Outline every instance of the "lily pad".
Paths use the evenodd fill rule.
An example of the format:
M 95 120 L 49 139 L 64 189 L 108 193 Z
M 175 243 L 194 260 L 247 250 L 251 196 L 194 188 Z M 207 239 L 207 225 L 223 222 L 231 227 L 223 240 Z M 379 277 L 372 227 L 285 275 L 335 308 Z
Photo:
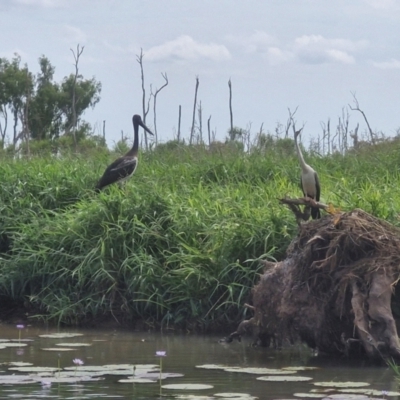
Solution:
M 162 385 L 162 388 L 166 389 L 179 390 L 202 390 L 214 388 L 213 387 L 212 385 L 204 384 L 192 384 L 188 383 L 186 384 L 172 384 Z
M 46 382 L 53 383 L 72 383 L 86 381 L 84 382 L 91 381 L 98 381 L 103 379 L 105 379 L 100 377 L 84 376 L 56 376 L 58 375 L 51 377 L 46 377 Z M 42 377 L 38 377 L 37 381 L 41 382 L 43 379 Z
M 122 379 L 118 380 L 118 382 L 123 383 L 155 383 L 159 381 L 153 379 L 137 378 L 135 377 L 133 378 Z
M 325 399 L 323 400 L 370 400 L 370 397 L 365 395 L 359 394 L 333 394 L 323 398 Z
M 135 374 L 142 372 L 151 371 L 159 368 L 159 365 L 153 364 L 135 364 L 137 365 L 131 364 L 107 364 L 100 366 L 94 366 L 86 365 L 75 367 L 74 366 L 63 368 L 66 370 L 73 370 L 77 368 L 79 370 L 96 371 L 129 370 L 131 375 L 133 370 L 135 367 Z
M 135 372 L 135 376 L 139 378 L 150 379 L 158 380 L 160 377 L 160 373 L 158 372 L 151 372 L 143 373 L 138 374 L 136 370 Z M 162 372 L 161 375 L 161 379 L 172 378 L 178 377 L 182 377 L 185 375 L 178 373 L 174 373 Z
M 238 367 L 234 367 L 232 368 L 228 368 L 224 369 L 225 371 L 230 372 L 237 372 L 253 374 L 266 375 L 270 374 L 273 375 L 278 375 L 280 374 L 285 375 L 290 374 L 294 374 L 297 372 L 295 371 L 286 371 L 279 369 L 275 369 L 256 367 L 246 367 L 242 368 Z
M 338 392 L 345 393 L 349 393 L 362 394 L 370 396 L 381 396 L 383 395 L 382 391 L 371 389 L 339 389 Z M 390 396 L 388 397 L 395 396 L 400 396 L 400 392 L 392 391 L 385 391 L 385 396 Z
M 20 366 L 18 367 L 10 367 L 9 370 L 15 370 L 21 372 L 53 372 L 58 371 L 58 368 L 53 367 L 49 367 L 31 366 Z
M 313 384 L 316 386 L 332 387 L 339 388 L 344 388 L 349 387 L 347 388 L 357 387 L 361 387 L 370 386 L 370 384 L 366 382 L 353 382 L 349 381 L 345 382 L 338 382 L 332 381 L 328 382 L 314 382 Z
M 217 397 L 229 398 L 234 399 L 234 398 L 247 399 L 254 399 L 254 396 L 251 395 L 246 393 L 217 393 L 213 395 Z
M 211 396 L 196 395 L 190 394 L 181 394 L 179 395 L 174 395 L 175 399 L 188 400 L 215 400 L 215 398 Z
M 57 343 L 54 345 L 58 346 L 67 347 L 87 347 L 93 345 L 89 343 Z
M 4 363 L 9 365 L 11 366 L 20 367 L 27 366 L 31 366 L 34 364 L 27 362 L 11 362 L 7 363 Z
M 327 395 L 326 394 L 310 393 L 295 393 L 293 394 L 295 397 L 310 398 L 323 398 Z
M 81 333 L 55 333 L 51 334 L 45 334 L 39 335 L 39 337 L 44 338 L 70 338 L 74 337 L 83 336 L 83 334 Z
M 56 351 L 60 352 L 65 351 L 73 351 L 76 349 L 72 348 L 41 348 L 41 350 L 48 351 Z
M 319 369 L 318 367 L 306 366 L 289 366 L 291 367 L 286 367 L 282 368 L 283 370 L 288 371 L 302 371 L 315 370 Z
M 26 347 L 27 345 L 28 344 L 24 343 L 8 342 L 5 342 L 1 343 L 1 345 L 2 348 L 11 347 Z
M 274 376 L 264 376 L 256 378 L 257 380 L 266 381 L 277 381 L 275 382 L 282 381 L 287 381 L 294 382 L 299 381 L 297 382 L 304 381 L 308 381 L 314 379 L 310 377 L 300 376 L 290 376 L 276 375 Z
M 225 370 L 226 368 L 230 368 L 229 366 L 217 364 L 203 364 L 205 365 L 200 365 L 196 366 L 196 368 L 209 369 L 220 369 Z
M 0 378 L 0 384 L 13 384 L 11 385 L 18 384 L 34 383 L 37 381 L 30 375 L 20 375 L 22 374 L 17 375 L 13 374 L 14 375 L 1 375 Z

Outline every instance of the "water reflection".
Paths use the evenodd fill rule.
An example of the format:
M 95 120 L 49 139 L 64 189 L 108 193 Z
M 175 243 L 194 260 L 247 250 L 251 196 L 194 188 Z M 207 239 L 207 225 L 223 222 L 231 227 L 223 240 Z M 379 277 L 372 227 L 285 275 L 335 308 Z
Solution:
M 35 367 L 80 368 L 73 363 L 74 359 L 82 360 L 85 366 L 99 366 L 111 364 L 154 364 L 158 367 L 160 360 L 156 355 L 157 351 L 167 351 L 162 361 L 163 372 L 185 374 L 181 377 L 164 379 L 161 384 L 204 384 L 213 385 L 212 389 L 193 391 L 162 390 L 163 398 L 174 398 L 178 395 L 193 394 L 210 398 L 217 393 L 243 393 L 263 399 L 279 399 L 292 398 L 295 392 L 308 392 L 316 387 L 311 382 L 318 381 L 360 381 L 370 383 L 370 387 L 377 390 L 397 391 L 398 387 L 391 370 L 386 367 L 366 365 L 361 362 L 349 362 L 344 359 L 333 359 L 329 357 L 314 357 L 307 348 L 301 346 L 277 352 L 271 349 L 251 348 L 247 342 L 226 344 L 218 343 L 219 336 L 208 336 L 131 332 L 127 330 L 59 330 L 63 332 L 78 332 L 83 336 L 67 338 L 44 338 L 39 335 L 54 333 L 57 329 L 45 329 L 26 327 L 23 332 L 21 343 L 26 347 L 7 347 L 0 350 L 1 374 L 19 373 L 8 369 L 10 363 L 32 363 Z M 0 385 L 0 399 L 50 398 L 59 399 L 94 399 L 99 398 L 150 399 L 159 397 L 159 382 L 144 384 L 121 383 L 117 382 L 127 376 L 107 375 L 102 380 L 91 382 L 67 383 L 48 382 L 44 373 L 42 381 L 20 385 L 6 384 Z M 204 364 L 223 364 L 228 366 L 280 368 L 292 366 L 316 366 L 320 369 L 299 372 L 299 375 L 310 377 L 314 380 L 307 382 L 267 382 L 256 380 L 261 375 L 196 368 Z M 13 339 L 18 343 L 18 331 L 15 326 L 1 326 L 1 339 Z M 51 348 L 65 348 L 65 344 L 73 345 L 65 351 L 47 351 L 42 349 Z

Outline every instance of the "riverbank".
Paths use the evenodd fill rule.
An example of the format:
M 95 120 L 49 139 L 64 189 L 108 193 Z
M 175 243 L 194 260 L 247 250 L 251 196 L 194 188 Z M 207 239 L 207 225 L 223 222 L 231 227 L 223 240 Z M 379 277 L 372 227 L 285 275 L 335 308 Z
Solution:
M 118 321 L 128 326 L 144 320 L 147 326 L 207 331 L 217 328 L 229 330 L 250 314 L 243 306 L 262 271 L 258 258 L 281 259 L 297 230 L 293 215 L 276 200 L 287 195 L 294 197 L 302 195 L 298 185 L 299 169 L 292 139 L 274 142 L 268 150 L 246 154 L 236 147 L 226 144 L 213 153 L 202 147 L 161 148 L 153 152 L 141 154 L 138 170 L 125 187 L 112 186 L 97 195 L 92 189 L 113 155 L 68 156 L 57 158 L 37 158 L 2 161 L 0 168 L 2 183 L 0 191 L 1 212 L 0 217 L 0 292 L 5 302 L 33 310 L 37 320 L 58 324 L 88 326 L 99 321 Z M 354 153 L 321 157 L 306 154 L 307 161 L 318 171 L 322 189 L 321 200 L 346 210 L 361 208 L 396 225 L 400 207 L 398 163 L 399 147 L 395 141 Z

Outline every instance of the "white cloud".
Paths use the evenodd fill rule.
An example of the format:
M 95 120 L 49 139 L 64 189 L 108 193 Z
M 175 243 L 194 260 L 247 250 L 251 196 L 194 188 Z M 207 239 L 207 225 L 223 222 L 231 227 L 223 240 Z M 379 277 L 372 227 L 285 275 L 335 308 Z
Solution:
M 14 1 L 14 3 L 23 5 L 32 6 L 36 6 L 46 8 L 53 8 L 58 7 L 63 5 L 64 1 L 65 0 L 12 0 Z
M 382 69 L 400 69 L 400 60 L 392 59 L 390 61 L 382 62 L 374 62 L 372 63 L 374 67 Z
M 296 58 L 306 64 L 338 63 L 347 64 L 355 64 L 355 54 L 364 48 L 369 44 L 365 41 L 354 41 L 338 38 L 328 39 L 320 35 L 304 35 L 296 38 L 291 42 L 287 42 L 283 44 L 279 43 L 277 39 L 263 31 L 258 31 L 245 38 L 227 38 L 233 43 L 239 44 L 245 48 L 245 52 L 252 53 L 259 53 L 270 65 L 278 65 L 292 60 Z
M 398 4 L 397 0 L 365 0 L 366 3 L 372 7 L 376 9 L 387 10 L 398 8 Z
M 353 64 L 356 62 L 355 61 L 354 57 L 343 51 L 335 49 L 330 49 L 326 51 L 327 56 L 331 59 L 331 60 L 346 64 Z
M 368 42 L 364 41 L 353 41 L 345 39 L 327 39 L 320 35 L 304 35 L 295 39 L 293 47 L 293 51 L 300 60 L 306 63 L 315 64 L 331 62 L 337 62 L 347 64 L 351 64 L 355 63 L 355 57 L 350 53 L 354 53 L 366 47 Z
M 264 56 L 271 65 L 278 65 L 284 62 L 288 61 L 293 58 L 293 54 L 291 52 L 282 50 L 280 48 L 276 47 L 269 47 L 266 52 Z
M 64 25 L 64 29 L 69 43 L 82 44 L 86 43 L 87 39 L 87 36 L 85 32 L 81 29 L 77 27 L 69 25 Z
M 174 40 L 170 41 L 158 46 L 153 47 L 144 52 L 146 59 L 150 60 L 173 59 L 183 60 L 210 59 L 215 61 L 219 61 L 228 59 L 231 57 L 228 49 L 224 46 L 213 43 L 207 44 L 196 42 L 191 36 L 183 35 Z
M 259 52 L 264 53 L 269 51 L 270 46 L 278 44 L 275 38 L 264 31 L 257 31 L 253 33 L 253 34 L 246 38 L 231 37 L 230 39 L 231 41 L 241 45 L 244 47 L 246 52 Z

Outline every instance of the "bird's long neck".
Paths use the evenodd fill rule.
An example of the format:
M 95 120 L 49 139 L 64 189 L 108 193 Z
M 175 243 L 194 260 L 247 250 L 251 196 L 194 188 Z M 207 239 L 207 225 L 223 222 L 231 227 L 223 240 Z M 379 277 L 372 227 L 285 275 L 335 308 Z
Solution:
M 297 137 L 295 137 L 295 142 L 297 153 L 299 159 L 300 165 L 303 171 L 308 171 L 306 170 L 310 167 L 305 163 L 303 156 L 303 155 L 297 140 Z
M 134 123 L 134 141 L 132 147 L 126 155 L 129 156 L 133 157 L 137 156 L 138 152 L 139 144 L 139 138 L 138 131 L 139 133 L 139 128 L 138 124 Z

